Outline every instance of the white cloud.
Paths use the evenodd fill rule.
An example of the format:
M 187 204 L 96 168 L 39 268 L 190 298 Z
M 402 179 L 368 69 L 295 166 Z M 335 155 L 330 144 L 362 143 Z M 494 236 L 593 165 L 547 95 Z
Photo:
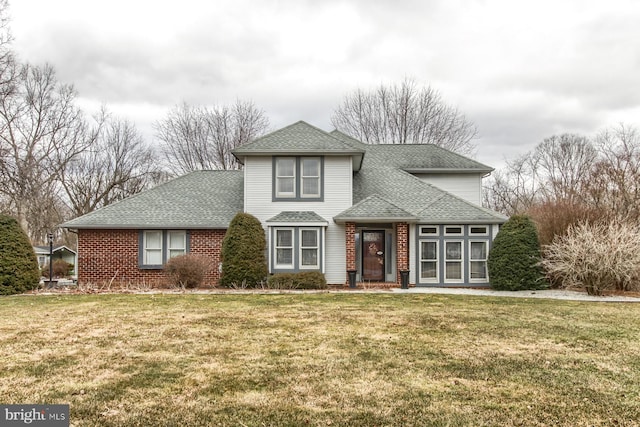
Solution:
M 75 84 L 87 106 L 104 102 L 121 115 L 128 115 L 147 135 L 152 121 L 161 119 L 169 108 L 182 100 L 196 104 L 230 103 L 237 99 L 251 99 L 269 115 L 275 127 L 302 119 L 328 129 L 330 115 L 344 94 L 359 87 L 368 88 L 410 77 L 439 89 L 445 100 L 456 105 L 478 125 L 480 133 L 478 157 L 486 163 L 500 163 L 503 155 L 521 154 L 544 137 L 563 132 L 591 132 L 621 121 L 639 126 L 640 87 L 640 4 L 632 0 L 515 2 L 506 0 L 400 1 L 395 2 L 282 0 L 251 2 L 247 0 L 204 2 L 196 0 L 169 1 L 116 0 L 100 3 L 76 0 L 13 0 L 11 11 L 16 50 L 31 63 L 53 63 L 62 81 Z

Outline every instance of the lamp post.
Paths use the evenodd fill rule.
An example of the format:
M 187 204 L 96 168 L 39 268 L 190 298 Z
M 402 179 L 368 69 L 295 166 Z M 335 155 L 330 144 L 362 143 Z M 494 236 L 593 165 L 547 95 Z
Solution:
M 47 235 L 49 246 L 49 284 L 51 285 L 53 282 L 53 233 L 48 233 Z

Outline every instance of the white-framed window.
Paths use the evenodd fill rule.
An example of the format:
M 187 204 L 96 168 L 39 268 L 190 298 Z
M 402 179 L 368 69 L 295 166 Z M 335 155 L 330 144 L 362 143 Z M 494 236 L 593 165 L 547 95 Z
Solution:
M 275 230 L 275 264 L 276 268 L 293 268 L 294 261 L 293 259 L 294 237 L 294 230 L 290 228 L 279 228 Z
M 460 225 L 454 225 L 452 226 L 445 226 L 444 231 L 444 235 L 451 236 L 462 236 L 464 231 L 464 227 Z
M 139 264 L 140 268 L 159 268 L 165 264 L 168 259 L 178 256 L 187 254 L 189 250 L 189 233 L 185 230 L 142 230 L 140 233 L 139 242 L 140 246 L 139 251 Z
M 275 163 L 276 167 L 275 178 L 276 182 L 275 184 L 276 188 L 275 192 L 277 198 L 292 198 L 296 197 L 296 157 L 277 157 Z
M 302 198 L 316 198 L 320 196 L 321 161 L 319 157 L 304 157 L 300 159 L 301 169 L 301 184 L 300 186 Z
M 143 231 L 143 265 L 163 265 L 163 232 L 160 230 Z
M 426 240 L 420 242 L 420 280 L 426 282 L 438 282 L 438 240 Z
M 485 282 L 488 280 L 487 267 L 487 257 L 488 249 L 487 251 L 488 241 L 469 241 L 469 268 L 470 280 L 473 281 Z
M 282 199 L 289 201 L 315 200 L 322 199 L 323 195 L 323 157 L 274 157 L 273 163 L 274 170 L 273 197 L 274 201 Z
M 484 225 L 470 225 L 469 228 L 469 235 L 473 235 L 480 236 L 480 235 L 484 236 L 488 235 L 488 226 Z
M 438 236 L 439 234 L 439 227 L 436 225 L 424 225 L 420 226 L 419 232 L 421 236 Z
M 319 252 L 320 248 L 319 241 L 320 240 L 319 229 L 315 228 L 300 228 L 300 269 L 319 269 Z
M 187 250 L 186 241 L 186 231 L 176 231 L 172 230 L 167 232 L 167 251 L 166 258 L 169 259 L 178 256 L 185 255 Z
M 444 241 L 445 249 L 445 282 L 463 282 L 463 245 L 462 241 Z

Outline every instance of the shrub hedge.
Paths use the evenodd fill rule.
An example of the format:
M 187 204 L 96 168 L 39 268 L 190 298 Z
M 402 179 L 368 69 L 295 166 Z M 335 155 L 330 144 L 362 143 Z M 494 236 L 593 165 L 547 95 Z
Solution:
M 308 271 L 310 272 L 286 273 L 277 273 L 272 275 L 268 278 L 267 285 L 270 289 L 327 289 L 327 283 L 324 274 L 316 271 Z
M 202 285 L 206 274 L 211 267 L 209 261 L 203 256 L 189 254 L 170 258 L 165 265 L 165 270 L 172 284 L 182 288 L 195 288 Z

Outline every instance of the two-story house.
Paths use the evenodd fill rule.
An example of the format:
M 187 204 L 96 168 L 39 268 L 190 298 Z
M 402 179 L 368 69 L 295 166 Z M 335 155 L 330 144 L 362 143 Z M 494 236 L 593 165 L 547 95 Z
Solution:
M 242 171 L 207 171 L 193 172 L 121 201 L 62 224 L 78 233 L 78 281 L 98 283 L 106 281 L 160 283 L 164 280 L 163 266 L 170 257 L 188 253 L 207 255 L 214 266 L 206 279 L 214 285 L 219 277 L 220 249 L 227 227 L 236 213 L 243 211 L 258 217 L 267 233 L 269 272 L 321 271 L 329 284 L 345 284 L 348 270 L 357 271 L 357 281 L 400 283 L 400 271 L 408 270 L 410 283 L 420 286 L 488 286 L 487 256 L 498 228 L 508 218 L 480 206 L 482 178 L 493 170 L 487 166 L 433 145 L 366 145 L 338 131 L 326 132 L 303 122 L 298 122 L 235 149 L 234 154 L 244 166 Z

